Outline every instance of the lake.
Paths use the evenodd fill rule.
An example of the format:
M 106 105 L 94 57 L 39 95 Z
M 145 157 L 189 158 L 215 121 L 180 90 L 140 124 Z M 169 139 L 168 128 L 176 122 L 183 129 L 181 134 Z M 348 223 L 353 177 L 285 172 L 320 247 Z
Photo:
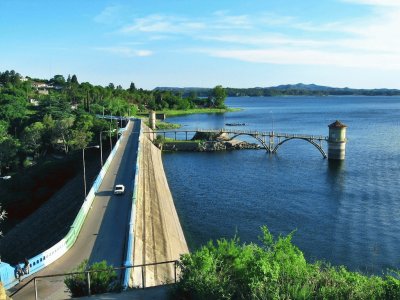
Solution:
M 335 265 L 345 265 L 351 269 L 371 273 L 380 274 L 390 268 L 400 268 L 400 202 L 399 198 L 400 162 L 400 97 L 261 97 L 257 98 L 240 97 L 227 99 L 226 104 L 230 107 L 240 107 L 241 111 L 222 114 L 199 114 L 170 118 L 166 121 L 183 124 L 183 129 L 208 128 L 223 128 L 225 123 L 243 123 L 247 125 L 230 129 L 269 131 L 284 133 L 299 133 L 328 136 L 328 124 L 338 119 L 348 126 L 346 156 L 342 164 L 330 164 L 313 145 L 301 140 L 292 140 L 282 145 L 277 154 L 271 155 L 262 150 L 246 150 L 212 153 L 179 152 L 163 154 L 163 162 L 178 213 L 190 248 L 195 249 L 209 240 L 224 237 L 230 238 L 237 234 L 243 242 L 258 242 L 258 237 L 261 233 L 259 227 L 266 224 L 274 235 L 287 234 L 295 230 L 293 241 L 304 253 L 308 260 L 325 260 Z M 323 147 L 327 150 L 327 145 L 324 141 Z M 248 141 L 257 142 L 249 137 Z

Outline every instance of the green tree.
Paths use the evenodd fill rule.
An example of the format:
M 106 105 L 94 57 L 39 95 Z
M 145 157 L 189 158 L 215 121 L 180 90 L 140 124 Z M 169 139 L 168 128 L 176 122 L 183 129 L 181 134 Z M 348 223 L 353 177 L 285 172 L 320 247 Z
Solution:
M 18 158 L 17 156 L 20 144 L 19 144 L 18 140 L 14 138 L 9 135 L 6 135 L 2 137 L 0 135 L 0 176 L 2 173 L 2 169 L 12 167 L 18 164 Z
M 74 124 L 75 116 L 71 116 L 66 118 L 58 120 L 55 121 L 54 134 L 54 135 L 52 143 L 53 143 L 53 147 L 60 150 L 66 154 L 68 154 L 72 136 L 72 128 Z
M 131 92 L 135 92 L 136 90 L 135 84 L 132 82 L 130 84 L 129 91 Z
M 92 139 L 93 135 L 93 133 L 89 131 L 80 129 L 75 129 L 71 131 L 70 141 L 69 139 L 68 143 L 71 148 L 71 150 L 79 150 L 85 148 L 89 144 Z
M 71 78 L 71 83 L 74 84 L 78 85 L 79 83 L 76 75 L 74 74 Z
M 33 154 L 34 158 L 38 157 L 40 153 L 40 151 L 43 146 L 43 135 L 45 131 L 45 127 L 42 122 L 36 122 L 24 128 L 21 140 L 25 151 L 30 154 Z
M 63 75 L 56 75 L 50 80 L 50 84 L 51 83 L 58 86 L 64 86 L 66 82 L 66 81 Z
M 218 86 L 214 87 L 209 98 L 209 103 L 213 106 L 217 108 L 221 108 L 222 109 L 226 107 L 224 103 L 224 102 L 226 98 L 226 92 L 224 88 L 220 85 L 216 85 Z
M 54 136 L 55 136 L 55 122 L 52 117 L 51 115 L 44 115 L 42 123 L 44 127 L 43 130 L 42 138 L 43 146 L 43 151 L 44 151 L 43 155 L 45 155 L 47 151 L 51 148 L 52 148 Z

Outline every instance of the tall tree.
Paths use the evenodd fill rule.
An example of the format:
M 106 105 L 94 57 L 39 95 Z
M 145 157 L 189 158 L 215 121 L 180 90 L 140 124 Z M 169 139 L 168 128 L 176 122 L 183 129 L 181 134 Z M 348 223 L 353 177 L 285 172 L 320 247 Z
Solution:
M 71 78 L 71 83 L 74 84 L 79 84 L 78 80 L 76 75 L 74 74 Z
M 57 120 L 56 119 L 54 133 L 55 131 L 55 138 L 53 141 L 53 146 L 57 148 L 59 148 L 66 154 L 68 154 L 69 150 L 70 141 L 72 137 L 72 129 L 74 122 L 74 116 L 70 116 L 63 119 Z
M 218 85 L 212 90 L 211 95 L 210 101 L 212 105 L 213 106 L 219 108 L 225 108 L 225 106 L 224 102 L 226 98 L 226 92 L 224 88 L 220 85 Z
M 135 84 L 132 82 L 131 83 L 129 89 L 130 92 L 135 92 L 136 90 Z
M 43 135 L 45 128 L 42 122 L 36 122 L 24 128 L 21 140 L 25 151 L 30 154 L 33 154 L 34 158 L 38 157 L 43 144 Z

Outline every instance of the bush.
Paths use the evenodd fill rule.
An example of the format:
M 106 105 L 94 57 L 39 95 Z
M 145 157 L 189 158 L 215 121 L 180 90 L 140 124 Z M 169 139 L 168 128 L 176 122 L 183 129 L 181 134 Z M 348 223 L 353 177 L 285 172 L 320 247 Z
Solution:
M 106 261 L 98 262 L 88 266 L 88 261 L 84 260 L 74 271 L 80 273 L 67 276 L 64 282 L 71 293 L 73 298 L 74 297 L 88 296 L 88 288 L 87 275 L 86 271 L 102 271 L 100 272 L 90 272 L 90 288 L 91 294 L 99 294 L 109 292 L 118 292 L 122 290 L 122 286 L 117 279 L 117 275 L 112 266 L 107 265 Z
M 190 254 L 186 254 L 181 257 L 181 269 L 180 280 L 172 292 L 174 299 L 322 299 L 400 299 L 400 282 L 398 272 L 393 272 L 392 276 L 381 277 L 375 276 L 369 276 L 356 272 L 350 272 L 344 267 L 333 267 L 323 262 L 307 263 L 302 252 L 291 242 L 292 234 L 285 236 L 280 236 L 276 239 L 272 236 L 267 227 L 263 227 L 262 244 L 241 244 L 237 237 L 230 240 L 222 239 L 215 243 L 210 242 L 197 251 Z

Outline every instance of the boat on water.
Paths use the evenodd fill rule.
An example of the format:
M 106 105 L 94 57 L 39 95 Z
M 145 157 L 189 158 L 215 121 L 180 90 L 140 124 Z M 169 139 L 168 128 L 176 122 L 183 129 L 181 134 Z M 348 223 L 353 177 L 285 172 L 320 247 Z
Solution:
M 247 124 L 243 123 L 225 123 L 226 126 L 244 126 Z

